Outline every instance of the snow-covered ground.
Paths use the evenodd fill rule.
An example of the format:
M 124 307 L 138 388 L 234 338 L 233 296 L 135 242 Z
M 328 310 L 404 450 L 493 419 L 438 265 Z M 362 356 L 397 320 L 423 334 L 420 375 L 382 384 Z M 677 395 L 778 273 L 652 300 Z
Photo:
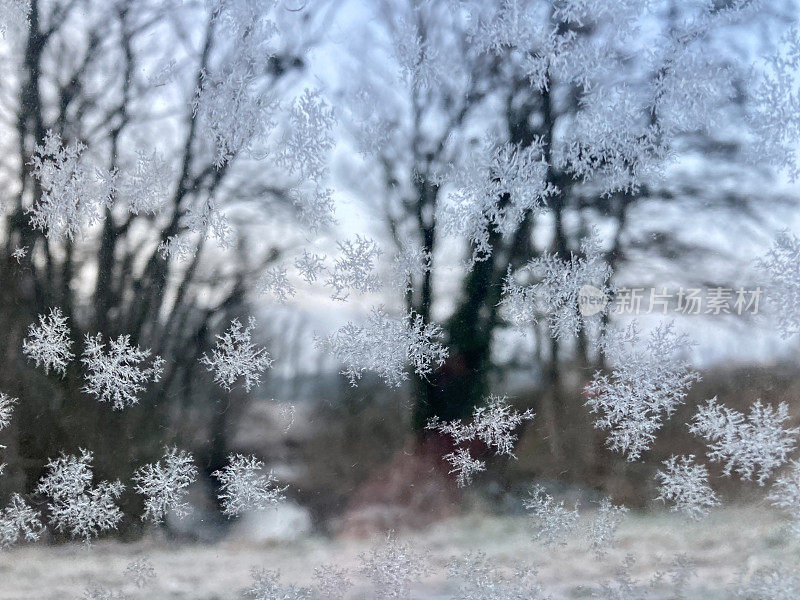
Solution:
M 523 517 L 490 517 L 474 514 L 444 522 L 424 532 L 400 536 L 400 540 L 411 540 L 414 548 L 429 550 L 434 573 L 415 591 L 414 598 L 450 598 L 451 585 L 446 581 L 446 564 L 454 556 L 480 550 L 506 566 L 522 560 L 537 563 L 542 584 L 555 599 L 591 597 L 589 590 L 610 579 L 629 553 L 637 558 L 631 572 L 635 580 L 644 582 L 670 562 L 679 553 L 684 553 L 697 564 L 697 576 L 690 580 L 690 598 L 709 600 L 731 597 L 726 587 L 742 572 L 749 575 L 760 568 L 797 565 L 800 554 L 800 543 L 785 536 L 781 518 L 761 507 L 732 507 L 713 512 L 707 519 L 696 524 L 671 513 L 629 514 L 619 529 L 619 544 L 602 559 L 597 559 L 579 539 L 561 547 L 544 548 L 532 540 L 529 522 Z M 368 552 L 378 540 L 348 539 L 329 540 L 319 537 L 309 537 L 294 542 L 260 546 L 231 540 L 212 545 L 170 544 L 151 539 L 135 543 L 101 542 L 87 548 L 79 544 L 54 546 L 36 545 L 0 552 L 0 600 L 61 600 L 80 599 L 88 583 L 94 582 L 133 598 L 163 599 L 220 600 L 239 598 L 250 581 L 250 568 L 257 567 L 280 570 L 283 582 L 310 585 L 314 567 L 329 563 L 356 570 L 361 552 Z M 138 591 L 123 575 L 128 563 L 141 558 L 149 559 L 158 575 L 151 587 Z M 354 598 L 369 598 L 358 584 L 350 595 Z

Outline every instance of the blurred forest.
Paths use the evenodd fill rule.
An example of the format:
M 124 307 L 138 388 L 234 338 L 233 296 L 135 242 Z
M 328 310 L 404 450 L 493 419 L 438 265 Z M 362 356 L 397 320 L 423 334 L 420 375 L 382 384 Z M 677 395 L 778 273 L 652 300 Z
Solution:
M 755 287 L 761 284 L 751 262 L 796 215 L 800 191 L 750 159 L 745 128 L 751 60 L 769 53 L 798 8 L 791 0 L 765 3 L 754 18 L 725 25 L 696 42 L 708 63 L 724 68 L 733 88 L 713 108 L 713 128 L 682 124 L 671 168 L 634 189 L 609 194 L 547 161 L 547 211 L 529 210 L 509 231 L 487 230 L 484 246 L 442 230 L 440 218 L 449 189 L 441 173 L 446 165 L 465 162 L 491 132 L 522 148 L 541 145 L 547 154 L 563 145 L 564 124 L 580 120 L 583 107 L 579 85 L 552 75 L 541 88 L 530 85 L 527 58 L 511 47 L 482 52 L 471 49 L 470 29 L 449 2 L 313 0 L 297 10 L 278 2 L 270 13 L 281 32 L 275 51 L 250 65 L 245 85 L 251 95 L 288 103 L 308 85 L 321 86 L 339 118 L 331 170 L 339 223 L 323 226 L 321 249 L 335 253 L 334 241 L 354 230 L 368 233 L 386 249 L 380 267 L 388 273 L 392 255 L 411 243 L 430 253 L 431 267 L 403 288 L 389 288 L 369 298 L 440 323 L 450 358 L 432 376 L 412 378 L 397 391 L 368 375 L 352 388 L 335 361 L 318 353 L 313 338 L 351 318 L 364 319 L 366 298 L 346 307 L 320 295 L 300 294 L 282 305 L 260 291 L 256 282 L 264 270 L 292 257 L 308 235 L 292 172 L 267 158 L 268 146 L 219 160 L 192 100 L 210 73 L 225 72 L 236 48 L 205 4 L 173 0 L 31 0 L 30 28 L 7 34 L 2 47 L 0 170 L 3 216 L 0 256 L 0 326 L 5 356 L 0 374 L 0 389 L 20 399 L 12 424 L 1 436 L 6 473 L 0 480 L 0 497 L 34 488 L 47 461 L 63 451 L 93 450 L 98 479 L 129 479 L 133 466 L 156 460 L 173 443 L 192 452 L 203 474 L 191 500 L 200 517 L 182 526 L 168 519 L 165 529 L 194 537 L 224 522 L 214 503 L 214 473 L 232 452 L 255 453 L 277 472 L 293 501 L 309 511 L 314 527 L 359 533 L 427 523 L 474 506 L 506 512 L 534 479 L 546 480 L 566 494 L 592 499 L 605 495 L 639 508 L 650 506 L 653 473 L 667 456 L 701 448 L 683 425 L 699 403 L 716 395 L 739 410 L 755 400 L 786 401 L 800 419 L 800 379 L 796 344 L 773 335 L 767 316 L 702 315 L 679 318 L 679 326 L 701 341 L 689 354 L 703 374 L 643 462 L 631 463 L 608 451 L 586 405 L 585 386 L 604 364 L 585 328 L 570 340 L 551 337 L 546 314 L 525 332 L 514 331 L 501 307 L 504 278 L 543 255 L 580 256 L 582 240 L 596 227 L 616 287 L 671 288 Z M 54 239 L 30 224 L 29 209 L 43 193 L 31 161 L 48 130 L 87 147 L 94 161 L 110 172 L 135 170 L 143 152 L 164 156 L 166 212 L 130 211 L 131 198 L 119 192 L 87 235 Z M 85 395 L 81 361 L 72 362 L 64 377 L 35 368 L 21 352 L 29 325 L 55 305 L 68 317 L 74 353 L 80 356 L 87 335 L 122 336 L 166 359 L 167 369 L 130 410 L 118 411 Z M 488 394 L 508 394 L 516 407 L 537 413 L 519 432 L 516 459 L 488 457 L 488 469 L 466 493 L 458 489 L 441 456 L 452 449 L 450 440 L 424 427 L 430 418 L 465 419 Z M 251 392 L 222 392 L 199 360 L 234 318 L 258 317 L 258 338 L 278 360 L 264 383 Z M 405 67 L 395 48 L 409 26 L 443 58 L 429 85 L 395 75 Z M 590 39 L 606 36 L 610 52 L 636 42 L 602 28 L 560 21 L 552 10 L 543 12 L 543 24 Z M 708 2 L 660 1 L 653 27 L 667 35 Z M 629 91 L 649 85 L 662 75 L 634 56 L 616 77 Z M 665 112 L 640 115 L 667 130 L 692 116 Z M 140 515 L 142 499 L 128 490 L 121 503 L 126 514 Z M 175 235 L 189 244 L 182 256 L 159 251 Z M 121 530 L 128 536 L 140 535 L 143 524 L 129 516 Z M 223 210 L 230 222 L 220 236 L 211 208 Z M 187 226 L 187 215 L 201 216 L 202 232 Z

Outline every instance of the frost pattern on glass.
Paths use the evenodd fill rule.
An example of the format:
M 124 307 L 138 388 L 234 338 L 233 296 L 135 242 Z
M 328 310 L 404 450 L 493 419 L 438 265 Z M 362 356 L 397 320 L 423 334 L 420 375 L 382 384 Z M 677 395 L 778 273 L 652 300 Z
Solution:
M 425 377 L 443 364 L 448 355 L 447 350 L 437 340 L 441 334 L 441 329 L 434 324 L 424 322 L 420 314 L 408 313 L 401 317 L 394 317 L 387 314 L 381 306 L 372 309 L 366 323 L 362 325 L 350 322 L 332 334 L 316 341 L 318 349 L 333 356 L 346 367 L 342 372 L 354 387 L 366 371 L 374 371 L 391 387 L 399 387 L 409 376 L 406 368 L 411 367 L 418 376 Z
M 253 456 L 246 456 L 239 454 L 231 454 L 228 459 L 228 464 L 220 470 L 214 471 L 212 476 L 217 478 L 220 484 L 218 497 L 223 507 L 223 514 L 229 517 L 237 516 L 247 511 L 264 510 L 273 507 L 285 498 L 284 493 L 287 487 L 279 487 L 276 479 L 272 472 L 265 473 L 265 464 Z
M 0 511 L 0 547 L 6 548 L 17 543 L 21 540 L 28 541 L 37 541 L 44 530 L 39 513 L 26 503 L 19 494 L 13 493 L 7 506 Z
M 773 506 L 777 507 L 783 510 L 790 519 L 789 530 L 800 539 L 800 462 L 795 461 L 791 461 L 788 469 L 784 474 L 777 478 L 770 491 L 768 498 Z
M 800 240 L 788 231 L 784 231 L 779 234 L 766 256 L 759 259 L 756 263 L 760 270 L 766 274 L 768 281 L 766 292 L 767 299 L 774 306 L 778 320 L 778 327 L 783 337 L 789 337 L 800 332 Z
M 64 377 L 67 366 L 75 356 L 70 350 L 72 342 L 66 316 L 64 316 L 60 308 L 51 308 L 49 315 L 39 315 L 39 323 L 29 325 L 28 336 L 23 342 L 23 354 L 30 360 L 34 360 L 36 367 L 43 367 L 46 374 L 52 370 Z
M 672 456 L 664 462 L 664 470 L 659 470 L 656 475 L 659 485 L 659 494 L 657 499 L 671 505 L 671 511 L 680 512 L 696 520 L 706 516 L 710 509 L 720 504 L 719 499 L 708 483 L 709 475 L 706 466 L 694 462 L 694 455 L 684 456 Z
M 93 453 L 82 449 L 79 456 L 62 454 L 59 458 L 51 459 L 47 465 L 47 471 L 39 481 L 36 492 L 49 497 L 48 507 L 50 524 L 58 531 L 67 533 L 75 538 L 83 538 L 87 543 L 102 532 L 115 529 L 124 515 L 115 503 L 126 487 L 119 481 L 102 481 L 92 487 L 93 475 L 92 469 Z
M 214 381 L 229 392 L 238 381 L 243 379 L 243 388 L 248 392 L 255 386 L 259 385 L 261 381 L 261 374 L 272 365 L 273 361 L 266 349 L 255 346 L 252 342 L 252 334 L 257 324 L 255 318 L 248 317 L 248 327 L 243 327 L 238 319 L 233 319 L 228 330 L 217 338 L 216 346 L 212 351 L 211 356 L 204 354 L 201 359 L 201 363 L 214 373 Z
M 635 461 L 649 448 L 664 420 L 670 417 L 683 401 L 689 388 L 700 377 L 682 356 L 692 345 L 687 335 L 676 333 L 673 323 L 660 323 L 647 337 L 647 343 L 642 347 L 640 333 L 635 320 L 625 330 L 607 329 L 600 343 L 600 348 L 613 365 L 610 375 L 598 371 L 586 388 L 587 404 L 593 412 L 599 414 L 595 427 L 610 431 L 606 443 L 610 449 L 624 453 L 629 461 Z
M 530 262 L 521 270 L 521 274 L 533 279 L 533 283 L 525 285 L 517 282 L 516 277 L 509 272 L 503 284 L 503 297 L 501 304 L 513 324 L 518 327 L 527 327 L 536 322 L 540 311 L 546 313 L 551 335 L 558 339 L 566 339 L 574 336 L 590 322 L 599 323 L 608 308 L 608 299 L 612 291 L 609 284 L 613 269 L 607 264 L 600 246 L 599 236 L 596 231 L 582 239 L 579 255 L 573 254 L 567 259 L 554 254 L 547 254 Z M 591 286 L 592 299 L 602 304 L 596 307 L 582 304 L 589 302 L 580 295 L 586 292 L 587 286 Z
M 42 231 L 53 241 L 65 238 L 71 239 L 82 236 L 86 228 L 101 220 L 103 209 L 111 205 L 117 174 L 105 171 L 94 165 L 86 155 L 86 146 L 80 142 L 64 146 L 61 136 L 49 130 L 41 145 L 37 145 L 32 161 L 32 172 L 42 188 L 42 194 L 37 203 L 30 209 L 32 226 Z
M 532 488 L 527 499 L 523 503 L 524 508 L 529 511 L 533 522 L 535 534 L 534 539 L 542 542 L 545 546 L 560 545 L 566 544 L 570 536 L 574 534 L 578 523 L 579 516 L 577 504 L 571 509 L 567 508 L 564 501 L 556 501 L 553 496 L 547 493 L 541 484 L 535 484 Z
M 151 351 L 131 345 L 129 335 L 122 335 L 108 342 L 108 350 L 102 339 L 102 335 L 98 333 L 94 336 L 86 335 L 82 361 L 86 368 L 84 391 L 102 402 L 110 402 L 115 410 L 121 410 L 139 403 L 138 394 L 145 390 L 145 385 L 150 382 L 158 382 L 163 372 L 165 361 L 157 355 L 150 361 Z
M 734 472 L 747 481 L 754 478 L 759 485 L 763 485 L 776 469 L 785 463 L 796 446 L 796 441 L 800 428 L 784 428 L 784 423 L 790 419 L 787 405 L 783 401 L 776 408 L 759 400 L 752 404 L 747 415 L 718 403 L 716 396 L 699 408 L 690 425 L 690 432 L 705 439 L 708 446 L 708 458 L 715 462 L 724 463 L 723 475 L 729 476 Z
M 390 534 L 384 543 L 376 546 L 370 553 L 361 554 L 359 572 L 373 584 L 373 597 L 377 600 L 410 600 L 412 587 L 420 582 L 430 571 L 429 557 L 425 553 L 419 552 L 409 543 L 400 541 L 395 534 Z
M 433 429 L 450 436 L 455 444 L 464 444 L 478 439 L 498 454 L 514 458 L 513 447 L 517 440 L 516 431 L 524 421 L 528 421 L 534 419 L 534 413 L 529 409 L 521 413 L 510 405 L 506 396 L 491 396 L 487 398 L 484 403 L 475 407 L 473 411 L 472 420 L 469 424 L 464 424 L 460 419 L 445 423 L 434 417 L 426 425 L 426 429 Z M 443 457 L 452 467 L 450 473 L 456 473 L 459 487 L 468 485 L 475 474 L 485 470 L 485 463 L 472 457 L 467 447 L 460 447 Z
M 197 478 L 198 471 L 193 462 L 192 456 L 187 452 L 173 447 L 167 449 L 162 459 L 154 463 L 144 465 L 135 471 L 132 478 L 135 484 L 134 488 L 136 492 L 145 496 L 145 510 L 141 520 L 151 520 L 155 523 L 161 523 L 169 511 L 180 517 L 187 515 L 188 505 L 185 500 L 187 489 Z

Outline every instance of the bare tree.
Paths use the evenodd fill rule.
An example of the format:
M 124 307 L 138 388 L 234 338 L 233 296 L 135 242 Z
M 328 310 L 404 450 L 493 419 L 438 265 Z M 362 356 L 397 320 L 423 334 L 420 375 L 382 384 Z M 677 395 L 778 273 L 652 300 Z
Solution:
M 348 94 L 356 99 L 373 98 L 367 105 L 386 109 L 370 121 L 357 115 L 352 130 L 363 148 L 366 164 L 379 168 L 381 176 L 368 191 L 398 247 L 409 239 L 433 255 L 433 269 L 416 280 L 406 299 L 407 306 L 429 318 L 433 311 L 445 316 L 450 359 L 434 378 L 416 381 L 414 427 L 419 431 L 433 415 L 445 420 L 466 417 L 476 402 L 486 395 L 494 367 L 493 345 L 507 326 L 500 305 L 504 280 L 532 260 L 549 253 L 563 259 L 581 255 L 580 241 L 599 225 L 605 260 L 623 280 L 630 260 L 647 257 L 666 277 L 720 284 L 734 274 L 685 271 L 713 248 L 683 235 L 682 218 L 649 220 L 646 211 L 657 209 L 709 220 L 722 213 L 733 222 L 749 221 L 758 229 L 768 215 L 755 209 L 754 183 L 769 180 L 746 159 L 744 131 L 747 127 L 749 59 L 734 40 L 743 21 L 756 19 L 768 30 L 785 22 L 787 6 L 755 7 L 746 2 L 702 4 L 668 2 L 653 4 L 647 18 L 659 34 L 643 33 L 634 26 L 643 5 L 622 3 L 603 10 L 599 5 L 575 3 L 502 1 L 440 3 L 387 0 L 379 4 L 373 40 L 389 40 L 384 50 L 371 69 L 363 68 Z M 583 381 L 598 364 L 584 329 L 567 341 L 549 335 L 546 311 L 532 327 L 537 343 L 533 361 L 543 375 L 540 415 L 556 465 L 591 463 L 597 447 L 589 416 L 577 391 L 565 389 L 565 368 L 575 369 Z M 479 160 L 488 149 L 511 148 L 517 158 L 530 151 L 541 174 L 536 182 L 538 199 L 526 207 L 515 205 L 514 190 L 504 189 L 502 168 Z M 485 165 L 486 188 L 495 195 L 464 188 L 470 172 Z M 483 193 L 467 217 L 459 204 L 461 222 L 453 223 L 447 208 L 453 199 L 467 203 Z M 454 239 L 466 246 L 468 268 L 452 270 Z M 702 158 L 698 169 L 667 168 L 676 156 Z M 769 196 L 780 204 L 791 200 L 774 190 Z M 720 123 L 740 123 L 741 131 L 732 132 Z M 464 165 L 448 174 L 448 162 Z M 458 291 L 451 305 L 453 278 Z M 726 185 L 733 176 L 740 186 Z
M 6 457 L 10 471 L 3 484 L 30 489 L 48 456 L 83 446 L 97 451 L 98 469 L 110 476 L 123 476 L 123 468 L 156 456 L 166 442 L 176 439 L 189 445 L 211 441 L 201 458 L 209 473 L 220 466 L 226 452 L 230 422 L 242 408 L 244 394 L 219 395 L 198 360 L 214 341 L 214 334 L 246 310 L 250 283 L 265 266 L 276 259 L 286 238 L 270 240 L 264 225 L 293 218 L 297 183 L 263 165 L 277 103 L 294 92 L 305 67 L 305 52 L 317 41 L 331 3 L 318 3 L 314 10 L 288 11 L 280 7 L 246 22 L 225 4 L 140 0 L 32 0 L 28 28 L 9 35 L 8 58 L 18 76 L 4 78 L 2 100 L 4 151 L 2 178 L 6 191 L 0 302 L 7 358 L 2 374 L 2 386 L 23 398 Z M 55 306 L 67 317 L 75 354 L 80 358 L 86 334 L 100 333 L 106 340 L 120 335 L 166 359 L 165 375 L 132 407 L 119 414 L 82 393 L 83 369 L 79 360 L 72 361 L 63 378 L 35 369 L 20 353 L 28 324 Z M 94 208 L 86 195 L 75 194 L 76 229 L 63 231 L 37 218 L 50 191 L 36 164 L 58 161 L 57 153 L 78 150 L 80 167 L 87 178 L 114 179 L 110 194 Z M 66 178 L 71 186 L 78 179 L 74 172 Z

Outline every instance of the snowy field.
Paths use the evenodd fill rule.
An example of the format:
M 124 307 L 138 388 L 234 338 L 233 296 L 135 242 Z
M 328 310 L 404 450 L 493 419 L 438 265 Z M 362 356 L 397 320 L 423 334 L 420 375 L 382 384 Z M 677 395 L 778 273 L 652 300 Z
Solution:
M 415 549 L 428 549 L 433 573 L 414 591 L 413 598 L 451 598 L 454 587 L 446 578 L 446 565 L 453 556 L 481 550 L 502 565 L 512 566 L 517 560 L 537 562 L 541 582 L 552 598 L 587 598 L 602 582 L 610 580 L 629 553 L 637 559 L 630 572 L 634 581 L 646 584 L 657 571 L 666 569 L 677 553 L 685 553 L 696 564 L 696 575 L 689 580 L 686 598 L 710 600 L 734 597 L 729 586 L 743 572 L 747 577 L 763 567 L 796 564 L 800 545 L 783 535 L 783 524 L 778 517 L 759 508 L 724 508 L 696 525 L 670 513 L 627 515 L 619 531 L 619 544 L 599 560 L 578 540 L 557 548 L 544 548 L 531 540 L 529 525 L 524 517 L 502 517 L 468 516 L 444 522 L 422 533 L 400 536 L 401 541 L 410 541 Z M 356 570 L 360 554 L 373 548 L 376 540 L 339 539 L 334 541 L 312 536 L 293 543 L 259 547 L 231 540 L 212 545 L 170 545 L 151 540 L 130 544 L 103 541 L 87 549 L 81 545 L 32 546 L 10 550 L 0 555 L 0 600 L 57 600 L 81 599 L 88 584 L 94 582 L 129 598 L 220 600 L 242 598 L 254 566 L 279 570 L 284 584 L 310 585 L 314 567 L 328 563 Z M 138 591 L 123 575 L 128 563 L 145 557 L 154 565 L 157 577 L 149 587 Z M 348 598 L 371 598 L 356 575 L 356 584 Z M 647 598 L 673 598 L 657 586 L 648 591 Z

